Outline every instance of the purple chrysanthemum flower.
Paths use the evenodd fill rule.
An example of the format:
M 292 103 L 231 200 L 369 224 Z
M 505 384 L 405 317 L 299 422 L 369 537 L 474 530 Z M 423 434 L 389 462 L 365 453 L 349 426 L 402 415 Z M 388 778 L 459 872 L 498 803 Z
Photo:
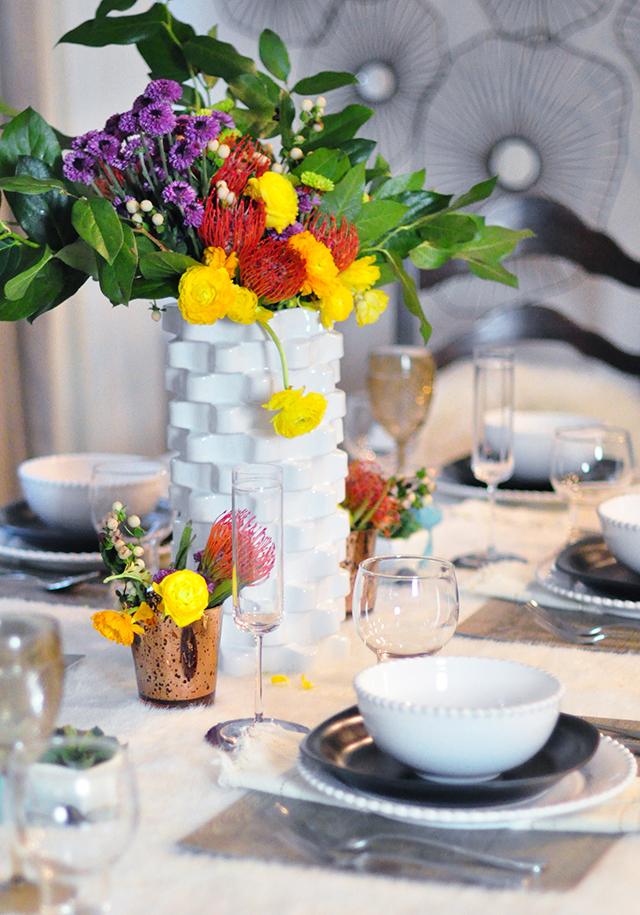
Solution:
M 294 223 L 284 229 L 282 233 L 278 233 L 275 229 L 267 229 L 265 234 L 273 239 L 282 240 L 286 240 L 297 234 L 298 234 L 306 230 L 300 222 L 296 221 Z
M 118 126 L 119 130 L 126 136 L 133 134 L 138 132 L 138 117 L 136 112 L 128 111 L 119 116 Z
M 184 214 L 184 222 L 186 226 L 191 226 L 198 228 L 202 223 L 204 216 L 204 207 L 202 203 L 195 201 L 185 205 L 182 209 Z
M 133 113 L 137 113 L 141 111 L 145 107 L 148 105 L 148 99 L 143 95 L 139 95 L 135 99 L 131 109 Z
M 119 158 L 120 148 L 120 141 L 115 137 L 103 131 L 98 131 L 88 141 L 86 147 L 86 151 L 97 158 L 103 160 L 110 165 L 114 165 Z
M 92 130 L 84 134 L 78 136 L 73 139 L 71 145 L 72 149 L 87 150 L 88 143 L 89 143 L 93 137 L 100 133 L 98 130 Z
M 124 161 L 129 164 L 143 154 L 144 148 L 142 137 L 135 133 L 134 135 L 130 136 L 123 146 L 121 154 Z
M 199 144 L 202 149 L 210 140 L 215 139 L 221 131 L 221 120 L 214 114 L 210 116 L 206 115 L 199 115 L 188 119 L 184 131 L 184 135 L 187 140 Z
M 121 141 L 125 139 L 127 135 L 121 130 L 119 122 L 122 114 L 118 113 L 109 117 L 104 126 L 104 132 L 114 136 Z
M 187 170 L 200 154 L 201 150 L 197 145 L 183 138 L 177 141 L 170 149 L 168 155 L 168 159 L 170 163 L 176 170 L 181 171 Z
M 159 583 L 166 577 L 176 570 L 170 569 L 162 569 L 155 573 L 152 579 L 153 583 Z
M 167 174 L 164 168 L 161 163 L 154 163 L 154 172 L 159 182 L 163 183 L 167 181 Z
M 90 184 L 98 175 L 98 168 L 95 159 L 84 150 L 74 149 L 69 152 L 66 157 L 63 164 L 63 173 L 66 178 L 72 181 L 77 181 L 86 184 Z
M 236 126 L 234 121 L 231 115 L 227 112 L 220 111 L 216 111 L 216 114 L 220 120 L 222 127 L 227 129 L 234 130 Z
M 182 96 L 182 89 L 179 83 L 173 80 L 167 79 L 158 79 L 149 83 L 144 92 L 144 97 L 149 100 L 158 101 L 176 102 L 180 100 Z
M 170 183 L 162 192 L 163 201 L 176 204 L 178 206 L 183 207 L 193 202 L 197 199 L 196 191 L 185 181 L 178 180 Z
M 138 119 L 140 127 L 148 136 L 155 137 L 170 133 L 175 129 L 177 118 L 168 102 L 155 102 L 142 109 L 138 115 Z

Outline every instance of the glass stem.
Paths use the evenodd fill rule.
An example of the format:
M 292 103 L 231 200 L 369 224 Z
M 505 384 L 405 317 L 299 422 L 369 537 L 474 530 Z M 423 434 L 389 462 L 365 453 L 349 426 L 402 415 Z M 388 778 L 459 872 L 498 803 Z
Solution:
M 263 635 L 256 632 L 255 637 L 256 663 L 255 682 L 255 707 L 254 724 L 263 721 L 263 696 L 262 673 L 262 655 Z
M 397 474 L 401 475 L 404 473 L 406 461 L 406 441 L 401 441 L 397 440 Z
M 495 517 L 496 488 L 495 484 L 488 483 L 487 486 L 489 509 L 489 520 L 488 535 L 487 556 L 490 561 L 495 557 L 496 553 Z

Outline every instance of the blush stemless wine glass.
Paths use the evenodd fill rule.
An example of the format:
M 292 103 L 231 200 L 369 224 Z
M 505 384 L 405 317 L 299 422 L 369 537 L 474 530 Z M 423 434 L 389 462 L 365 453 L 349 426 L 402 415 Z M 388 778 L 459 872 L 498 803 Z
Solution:
M 282 468 L 277 465 L 250 463 L 235 466 L 232 471 L 232 591 L 234 622 L 240 629 L 252 633 L 255 639 L 255 710 L 253 719 L 240 719 L 220 723 L 208 732 L 207 738 L 212 744 L 231 748 L 249 728 L 264 723 L 307 734 L 308 728 L 298 724 L 271 718 L 265 720 L 263 712 L 262 666 L 263 637 L 281 624 L 283 609 L 283 495 Z
M 367 384 L 373 414 L 384 430 L 390 434 L 397 444 L 397 473 L 404 474 L 406 467 L 406 449 L 409 440 L 425 422 L 431 401 L 436 370 L 435 362 L 430 352 L 422 347 L 393 345 L 376 349 L 369 354 Z
M 632 482 L 634 462 L 630 437 L 627 430 L 602 424 L 579 427 L 563 427 L 556 430 L 552 451 L 550 476 L 554 489 L 569 506 L 569 524 L 568 541 L 573 542 L 589 534 L 598 533 L 601 528 L 594 510 L 600 502 L 619 494 Z
M 114 740 L 91 735 L 51 738 L 44 755 L 26 768 L 15 793 L 15 815 L 20 851 L 26 866 L 38 875 L 41 892 L 40 915 L 102 915 L 110 910 L 110 872 L 115 862 L 125 854 L 135 831 L 138 814 L 137 796 L 133 772 L 126 749 Z
M 52 617 L 34 614 L 1 614 L 0 619 L 0 771 L 6 782 L 10 770 L 18 774 L 41 751 L 42 745 L 53 729 L 62 698 L 64 669 L 59 624 Z M 8 905 L 15 903 L 17 910 L 31 898 L 33 889 L 22 877 L 20 863 L 14 847 L 11 851 L 11 876 L 0 888 Z M 8 813 L 8 806 L 4 802 L 6 794 L 3 798 L 3 809 Z
M 357 571 L 353 594 L 352 613 L 357 632 L 366 646 L 376 654 L 378 661 L 404 657 L 416 657 L 435 654 L 447 643 L 454 634 L 458 619 L 459 604 L 457 583 L 454 568 L 450 562 L 432 557 L 400 555 L 396 556 L 378 556 L 361 562 Z

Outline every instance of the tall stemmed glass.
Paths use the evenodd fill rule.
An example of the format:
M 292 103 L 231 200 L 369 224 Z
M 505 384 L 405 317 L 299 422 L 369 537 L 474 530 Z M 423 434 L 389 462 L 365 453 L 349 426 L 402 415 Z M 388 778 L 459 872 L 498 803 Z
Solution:
M 361 562 L 357 571 L 353 594 L 352 613 L 357 633 L 368 648 L 375 653 L 378 661 L 404 657 L 417 657 L 435 654 L 447 643 L 454 634 L 458 619 L 459 603 L 455 570 L 450 562 L 432 557 L 400 555 L 374 557 Z
M 232 469 L 232 553 L 233 561 L 232 598 L 235 624 L 241 629 L 253 633 L 255 640 L 255 709 L 253 719 L 239 719 L 218 724 L 208 732 L 207 739 L 214 744 L 230 747 L 250 728 L 264 722 L 291 730 L 305 733 L 309 730 L 304 726 L 278 719 L 265 719 L 263 712 L 262 667 L 263 636 L 276 629 L 282 621 L 283 605 L 283 491 L 282 468 L 276 465 L 262 464 L 241 464 Z
M 630 437 L 627 430 L 603 424 L 575 427 L 561 427 L 555 431 L 551 460 L 550 477 L 554 489 L 569 506 L 569 519 L 568 542 L 573 542 L 587 535 L 599 532 L 600 526 L 594 510 L 599 503 L 619 493 L 632 482 L 634 462 Z
M 489 524 L 487 549 L 460 557 L 455 560 L 455 565 L 465 568 L 478 568 L 496 561 L 521 558 L 513 555 L 499 552 L 496 547 L 495 526 L 496 486 L 511 477 L 514 469 L 513 446 L 514 378 L 514 353 L 506 348 L 480 348 L 474 352 L 474 388 L 471 469 L 476 479 L 486 484 L 489 504 Z
M 64 669 L 59 624 L 52 617 L 34 614 L 2 614 L 0 618 L 0 770 L 6 781 L 11 768 L 12 780 L 18 779 L 25 766 L 39 754 L 43 743 L 53 729 L 62 698 Z M 0 889 L 19 905 L 19 901 L 29 894 L 32 889 L 22 878 L 20 865 L 16 853 L 12 850 L 11 877 Z
M 406 451 L 409 440 L 425 422 L 431 402 L 436 368 L 432 354 L 422 347 L 393 345 L 375 349 L 369 354 L 367 384 L 373 414 L 382 427 L 390 434 L 397 444 L 397 473 L 404 474 L 406 467 Z

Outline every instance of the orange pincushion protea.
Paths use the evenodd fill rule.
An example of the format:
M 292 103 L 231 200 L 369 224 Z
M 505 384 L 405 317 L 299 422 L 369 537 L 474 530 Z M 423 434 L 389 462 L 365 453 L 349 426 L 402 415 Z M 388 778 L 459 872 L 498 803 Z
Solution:
M 262 202 L 243 196 L 230 205 L 221 201 L 214 190 L 208 198 L 202 223 L 198 231 L 200 238 L 206 243 L 207 247 L 222 248 L 228 256 L 233 250 L 239 257 L 244 251 L 250 251 L 256 248 L 265 230 L 266 218 L 265 208 Z
M 356 461 L 349 464 L 345 500 L 340 504 L 350 512 L 351 530 L 378 529 L 383 535 L 399 524 L 401 505 L 389 492 L 391 481 L 384 479 L 375 463 L 366 461 Z
M 214 188 L 218 182 L 225 181 L 229 190 L 239 197 L 243 191 L 250 177 L 260 177 L 270 169 L 271 161 L 261 150 L 258 144 L 246 135 L 242 140 L 236 142 L 224 163 L 213 177 L 211 183 Z
M 301 256 L 284 241 L 276 239 L 266 239 L 254 249 L 246 252 L 240 257 L 240 270 L 241 284 L 251 290 L 266 303 L 277 303 L 291 298 L 300 292 L 306 273 L 305 264 Z
M 348 268 L 354 261 L 357 255 L 359 242 L 356 228 L 343 217 L 339 227 L 335 217 L 336 216 L 316 213 L 307 225 L 307 229 L 316 239 L 324 244 L 331 251 L 334 262 L 340 272 Z

